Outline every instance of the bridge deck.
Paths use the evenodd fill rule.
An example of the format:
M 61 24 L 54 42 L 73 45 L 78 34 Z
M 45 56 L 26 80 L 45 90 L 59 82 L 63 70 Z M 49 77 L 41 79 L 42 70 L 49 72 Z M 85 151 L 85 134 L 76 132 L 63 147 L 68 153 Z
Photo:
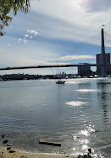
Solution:
M 29 69 L 42 68 L 50 68 L 63 67 L 77 67 L 81 65 L 79 64 L 69 64 L 65 65 L 45 65 L 31 66 L 24 66 L 12 67 L 8 67 L 0 68 L 0 71 L 5 70 L 10 70 L 23 69 Z M 92 64 L 88 64 L 91 66 L 101 66 L 103 65 Z M 111 64 L 109 65 L 106 66 L 111 66 Z

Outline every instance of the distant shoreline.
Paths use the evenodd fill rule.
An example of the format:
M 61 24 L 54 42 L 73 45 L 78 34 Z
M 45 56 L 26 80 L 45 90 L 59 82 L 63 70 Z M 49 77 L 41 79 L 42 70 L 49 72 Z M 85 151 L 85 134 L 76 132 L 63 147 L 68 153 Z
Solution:
M 68 78 L 49 78 L 45 77 L 47 78 L 37 78 L 39 79 L 31 78 L 23 78 L 19 79 L 21 78 L 17 79 L 19 78 L 15 79 L 10 78 L 6 79 L 7 78 L 3 79 L 1 77 L 0 82 L 5 81 L 29 81 L 34 80 L 32 81 L 43 80 L 60 80 L 58 79 L 62 80 L 66 80 L 66 81 L 70 79 L 98 79 L 105 78 L 103 79 L 107 78 L 105 79 L 110 79 L 111 77 L 82 77 Z
M 0 81 L 4 81 L 17 80 L 31 80 L 46 79 L 52 79 L 50 80 L 55 79 L 67 79 L 65 80 L 70 79 L 76 79 L 80 78 L 78 79 L 83 78 L 96 78 L 99 76 L 95 75 L 87 75 L 87 74 L 83 76 L 81 76 L 77 74 L 71 74 L 61 73 L 63 74 L 48 75 L 40 75 L 36 74 L 38 75 L 32 74 L 34 75 L 26 74 L 10 74 L 0 75 Z

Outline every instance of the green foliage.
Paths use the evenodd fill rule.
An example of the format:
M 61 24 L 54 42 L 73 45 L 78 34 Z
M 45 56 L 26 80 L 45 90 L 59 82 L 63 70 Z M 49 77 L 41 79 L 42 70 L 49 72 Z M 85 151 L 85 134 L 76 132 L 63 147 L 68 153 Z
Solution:
M 3 33 L 4 26 L 8 26 L 12 19 L 13 18 L 7 15 L 9 14 L 11 10 L 13 11 L 14 15 L 16 15 L 18 10 L 20 10 L 25 13 L 27 13 L 30 6 L 30 0 L 0 0 L 0 36 L 3 36 L 4 35 L 4 31 Z

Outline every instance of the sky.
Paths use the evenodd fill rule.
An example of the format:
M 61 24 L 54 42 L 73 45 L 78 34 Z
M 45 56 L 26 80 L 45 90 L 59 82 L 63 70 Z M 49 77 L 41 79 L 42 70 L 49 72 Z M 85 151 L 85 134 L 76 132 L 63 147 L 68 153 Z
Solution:
M 101 44 L 101 31 L 102 25 L 105 25 L 104 29 L 106 33 L 107 40 L 106 45 L 107 46 L 106 50 L 109 54 L 110 52 L 111 16 L 111 0 L 50 0 L 31 0 L 29 11 L 26 15 L 23 12 L 19 11 L 15 17 L 12 12 L 10 13 L 13 19 L 9 26 L 4 28 L 5 36 L 0 37 L 0 67 L 23 66 L 55 64 L 66 64 L 89 63 L 96 63 L 96 54 L 101 52 L 100 46 Z M 37 69 L 29 70 L 5 71 L 0 73 L 23 73 L 52 74 L 58 71 L 52 68 L 50 69 Z M 59 70 L 62 72 L 64 71 L 67 73 L 77 73 L 77 69 L 71 68 L 63 68 Z

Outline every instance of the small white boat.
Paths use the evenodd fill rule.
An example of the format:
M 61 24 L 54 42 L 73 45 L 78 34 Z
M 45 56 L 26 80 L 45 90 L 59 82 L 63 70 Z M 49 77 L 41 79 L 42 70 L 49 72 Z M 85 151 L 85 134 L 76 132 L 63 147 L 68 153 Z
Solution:
M 63 84 L 67 81 L 58 80 L 57 82 L 56 80 L 56 84 Z

